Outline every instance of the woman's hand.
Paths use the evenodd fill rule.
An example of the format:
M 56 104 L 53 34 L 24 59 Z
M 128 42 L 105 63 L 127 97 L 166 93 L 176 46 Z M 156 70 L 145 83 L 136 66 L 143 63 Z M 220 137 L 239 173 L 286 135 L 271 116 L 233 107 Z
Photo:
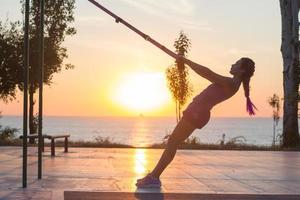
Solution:
M 205 67 L 194 62 L 190 60 L 183 56 L 184 55 L 177 54 L 176 58 L 176 62 L 178 63 L 182 63 L 187 65 L 190 66 L 194 71 L 194 68 Z
M 184 58 L 185 57 L 179 54 L 176 54 L 176 60 L 183 60 Z

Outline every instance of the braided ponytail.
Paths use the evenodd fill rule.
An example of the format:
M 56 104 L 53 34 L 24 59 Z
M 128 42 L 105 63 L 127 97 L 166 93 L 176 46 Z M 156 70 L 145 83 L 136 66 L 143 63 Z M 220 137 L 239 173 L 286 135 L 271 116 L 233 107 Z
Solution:
M 258 110 L 257 109 L 256 106 L 253 104 L 250 98 L 250 79 L 254 72 L 254 66 L 255 64 L 251 59 L 247 58 L 242 58 L 243 63 L 242 65 L 245 70 L 245 72 L 244 77 L 242 83 L 243 81 L 243 86 L 246 99 L 246 110 L 249 114 L 250 115 L 255 115 L 254 109 Z
M 246 110 L 249 114 L 250 115 L 255 115 L 254 109 L 258 110 L 257 109 L 256 106 L 253 104 L 250 98 L 250 88 L 249 84 L 250 82 L 250 78 L 247 78 L 243 80 L 243 86 L 245 94 L 246 100 Z

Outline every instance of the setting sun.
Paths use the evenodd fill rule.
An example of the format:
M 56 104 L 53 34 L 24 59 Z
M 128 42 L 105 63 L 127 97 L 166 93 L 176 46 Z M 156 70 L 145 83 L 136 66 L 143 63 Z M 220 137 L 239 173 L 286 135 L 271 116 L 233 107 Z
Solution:
M 162 106 L 167 103 L 170 99 L 169 92 L 167 88 L 165 78 L 163 73 L 134 73 L 123 77 L 120 81 L 116 90 L 115 99 L 116 101 L 127 109 L 141 112 L 148 111 L 152 109 L 156 109 Z

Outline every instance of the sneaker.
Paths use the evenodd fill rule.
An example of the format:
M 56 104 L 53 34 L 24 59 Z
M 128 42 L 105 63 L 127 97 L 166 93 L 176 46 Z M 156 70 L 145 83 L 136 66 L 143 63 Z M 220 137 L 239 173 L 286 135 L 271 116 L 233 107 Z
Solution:
M 159 178 L 156 178 L 154 177 L 150 174 L 148 174 L 148 175 L 141 179 L 138 179 L 136 185 L 139 188 L 160 188 L 161 186 L 161 182 Z
M 147 175 L 143 178 L 137 179 L 136 181 L 137 183 L 141 181 L 147 177 L 147 176 L 151 176 L 151 174 L 150 170 L 148 170 Z

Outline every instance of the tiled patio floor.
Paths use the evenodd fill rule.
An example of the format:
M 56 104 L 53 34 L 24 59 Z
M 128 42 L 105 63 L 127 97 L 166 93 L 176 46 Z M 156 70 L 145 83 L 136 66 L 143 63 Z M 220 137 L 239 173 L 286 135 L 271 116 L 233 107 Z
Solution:
M 58 200 L 63 199 L 63 191 L 94 191 L 117 192 L 149 192 L 172 193 L 239 194 L 291 194 L 300 195 L 300 152 L 240 151 L 179 150 L 174 160 L 161 177 L 163 186 L 160 190 L 137 190 L 134 184 L 136 179 L 143 176 L 148 170 L 153 169 L 163 150 L 145 149 L 122 149 L 100 148 L 69 148 L 69 153 L 63 153 L 63 148 L 57 148 L 55 158 L 50 157 L 50 149 L 46 149 L 43 158 L 43 180 L 37 180 L 37 163 L 36 148 L 29 148 L 28 164 L 28 189 L 22 189 L 22 149 L 18 147 L 0 147 L 0 199 L 49 199 Z

